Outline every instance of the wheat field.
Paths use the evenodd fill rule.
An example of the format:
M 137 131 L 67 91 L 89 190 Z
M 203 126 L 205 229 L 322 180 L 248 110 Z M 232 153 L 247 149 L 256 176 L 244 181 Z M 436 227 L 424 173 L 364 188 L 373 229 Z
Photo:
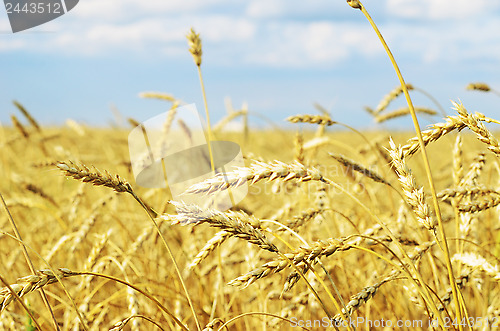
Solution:
M 469 111 L 466 105 L 454 101 L 447 112 L 409 104 L 407 109 L 393 109 L 391 102 L 418 88 L 405 82 L 381 97 L 380 103 L 366 109 L 378 123 L 402 116 L 432 116 L 433 125 L 410 132 L 391 132 L 383 129 L 361 132 L 340 122 L 323 109 L 309 114 L 292 114 L 286 119 L 295 129 L 260 129 L 248 127 L 248 110 L 233 110 L 207 133 L 210 140 L 230 140 L 240 145 L 246 165 L 192 186 L 185 194 L 221 191 L 246 184 L 249 191 L 245 198 L 229 210 L 216 210 L 175 201 L 168 189 L 137 186 L 129 156 L 128 133 L 140 123 L 130 118 L 130 127 L 93 128 L 71 121 L 60 127 L 44 126 L 17 101 L 13 102 L 19 111 L 12 115 L 12 125 L 0 127 L 1 214 L 0 330 L 298 330 L 432 330 L 492 330 L 500 328 L 500 233 L 499 212 L 500 146 L 494 133 L 499 121 L 487 114 Z M 202 39 L 192 30 L 188 36 L 190 50 L 201 77 Z M 180 101 L 165 93 L 144 93 L 140 96 L 160 99 L 171 107 L 169 121 L 173 120 Z M 467 89 L 493 93 L 486 83 L 471 83 Z M 228 122 L 242 121 L 242 131 L 226 130 Z M 348 1 L 353 8 L 364 10 L 359 1 Z

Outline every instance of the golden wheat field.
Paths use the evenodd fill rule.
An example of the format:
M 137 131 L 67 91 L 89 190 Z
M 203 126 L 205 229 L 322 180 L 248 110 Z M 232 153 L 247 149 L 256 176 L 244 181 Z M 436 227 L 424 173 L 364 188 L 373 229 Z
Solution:
M 402 84 L 381 97 L 380 103 L 367 108 L 377 123 L 409 115 L 415 120 L 431 114 L 434 125 L 408 132 L 360 131 L 340 122 L 319 106 L 317 113 L 289 115 L 290 128 L 258 129 L 247 126 L 248 109 L 234 110 L 211 128 L 207 108 L 207 139 L 236 142 L 241 148 L 245 166 L 227 170 L 188 188 L 185 194 L 209 194 L 248 186 L 248 194 L 228 211 L 177 201 L 168 188 L 146 188 L 137 184 L 131 167 L 128 136 L 132 128 L 143 125 L 131 118 L 129 127 L 92 128 L 70 120 L 65 127 L 45 127 L 16 100 L 11 125 L 0 127 L 0 191 L 1 195 L 0 232 L 0 330 L 408 330 L 495 330 L 500 328 L 500 228 L 499 215 L 500 145 L 494 134 L 500 120 L 455 101 L 449 115 L 438 115 L 440 111 L 412 105 L 409 92 L 418 88 L 404 81 L 394 59 L 389 55 Z M 170 107 L 163 126 L 165 133 L 176 118 L 180 101 L 166 93 L 142 93 L 141 97 L 158 99 Z M 200 36 L 192 30 L 188 36 L 189 50 L 201 75 L 202 49 Z M 484 83 L 470 83 L 469 90 L 497 93 Z M 393 110 L 392 100 L 407 97 L 408 108 Z M 227 130 L 229 122 L 242 121 L 242 131 Z M 372 23 L 360 1 L 347 1 L 353 8 L 360 9 Z M 183 127 L 186 140 L 190 137 L 189 127 Z

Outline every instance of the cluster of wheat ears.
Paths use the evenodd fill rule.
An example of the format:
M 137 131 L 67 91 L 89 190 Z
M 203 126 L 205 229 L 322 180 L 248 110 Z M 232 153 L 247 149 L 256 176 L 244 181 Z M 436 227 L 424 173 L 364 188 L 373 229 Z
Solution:
M 321 115 L 296 115 L 286 119 L 300 127 L 295 135 L 286 130 L 249 130 L 246 123 L 249 113 L 246 106 L 239 110 L 230 109 L 229 115 L 208 132 L 208 139 L 229 139 L 241 144 L 247 166 L 233 169 L 190 187 L 185 194 L 205 194 L 248 184 L 250 194 L 231 210 L 221 211 L 174 201 L 167 190 L 142 188 L 124 179 L 133 177 L 127 154 L 127 129 L 94 129 L 69 120 L 66 128 L 42 127 L 20 103 L 13 102 L 29 123 L 25 125 L 12 114 L 13 128 L 1 127 L 1 200 L 3 212 L 0 216 L 2 253 L 0 267 L 0 329 L 10 330 L 123 330 L 191 330 L 314 329 L 330 327 L 337 329 L 378 329 L 372 325 L 344 323 L 353 319 L 424 321 L 402 329 L 491 329 L 499 326 L 500 310 L 500 231 L 499 214 L 500 144 L 484 123 L 500 123 L 480 113 L 468 111 L 461 102 L 453 103 L 454 113 L 421 132 L 415 113 L 437 114 L 433 109 L 414 107 L 408 91 L 419 89 L 405 82 L 390 51 L 362 3 L 348 0 L 348 4 L 364 13 L 388 52 L 401 84 L 382 99 L 376 108 L 367 108 L 377 122 L 411 114 L 417 135 L 398 133 L 391 136 L 385 131 L 362 133 L 333 119 L 323 108 Z M 187 37 L 205 96 L 201 71 L 202 48 L 200 36 L 192 30 Z M 141 97 L 162 99 L 172 104 L 165 126 L 172 124 L 181 101 L 164 93 L 142 93 Z M 244 120 L 245 133 L 224 132 L 224 125 L 240 116 Z M 405 94 L 409 107 L 393 111 L 387 110 L 393 100 Z M 484 83 L 471 83 L 467 89 L 497 93 Z M 343 126 L 347 131 L 328 133 L 329 126 Z M 189 128 L 179 123 L 189 137 Z M 141 123 L 128 119 L 134 127 Z

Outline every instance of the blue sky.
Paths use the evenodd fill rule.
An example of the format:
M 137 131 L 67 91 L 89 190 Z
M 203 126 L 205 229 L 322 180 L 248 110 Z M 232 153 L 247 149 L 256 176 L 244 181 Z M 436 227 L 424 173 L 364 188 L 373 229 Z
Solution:
M 111 108 L 115 106 L 123 116 L 145 120 L 167 109 L 166 104 L 156 100 L 147 100 L 137 97 L 140 91 L 160 91 L 170 93 L 188 103 L 195 103 L 200 111 L 203 106 L 197 72 L 187 48 L 185 36 L 192 25 L 202 36 L 204 53 L 202 66 L 213 122 L 225 115 L 224 98 L 230 97 L 236 109 L 245 101 L 251 111 L 265 116 L 280 124 L 288 116 L 300 113 L 316 113 L 312 103 L 318 102 L 331 111 L 333 119 L 362 128 L 376 128 L 371 117 L 363 110 L 364 105 L 375 107 L 383 96 L 398 84 L 394 71 L 374 33 L 361 12 L 348 6 L 344 0 L 147 0 L 82 0 L 73 10 L 58 19 L 24 32 L 11 34 L 5 9 L 0 11 L 0 123 L 9 123 L 9 114 L 16 112 L 11 100 L 17 99 L 44 124 L 62 124 L 68 118 L 92 125 L 107 125 L 115 121 Z M 450 100 L 460 99 L 469 110 L 483 112 L 495 118 L 500 116 L 499 96 L 464 90 L 467 83 L 481 80 L 500 90 L 500 1 L 474 0 L 365 0 L 364 3 L 389 43 L 405 77 L 406 81 L 432 94 L 448 112 L 452 113 Z M 414 92 L 415 105 L 434 107 L 430 100 Z M 411 127 L 411 119 L 402 119 L 386 125 L 393 127 Z M 400 99 L 390 109 L 401 107 L 405 104 Z M 253 116 L 250 120 L 255 126 L 262 122 Z M 422 125 L 430 124 L 429 118 L 422 118 Z

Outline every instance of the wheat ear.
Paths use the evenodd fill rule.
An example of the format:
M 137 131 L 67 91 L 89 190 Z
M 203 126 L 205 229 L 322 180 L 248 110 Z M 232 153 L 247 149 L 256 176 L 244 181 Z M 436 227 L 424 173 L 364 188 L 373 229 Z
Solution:
M 160 92 L 142 92 L 138 95 L 142 98 L 149 98 L 163 100 L 173 102 L 175 102 L 177 99 L 173 96 L 172 95 Z
M 406 165 L 405 156 L 402 146 L 396 147 L 396 146 L 391 137 L 390 142 L 390 146 L 389 153 L 392 159 L 392 163 L 397 173 L 404 192 L 405 199 L 412 209 L 417 217 L 417 220 L 425 227 L 429 230 L 434 231 L 436 227 L 436 225 L 431 215 L 429 207 L 425 201 L 423 188 L 418 188 L 415 182 L 415 179 L 410 170 Z
M 339 154 L 329 153 L 329 155 L 340 163 L 348 168 L 350 168 L 355 171 L 360 173 L 376 182 L 382 183 L 386 185 L 391 186 L 391 184 L 384 179 L 378 174 L 372 170 L 369 169 L 357 162 L 349 159 L 344 156 Z
M 453 177 L 454 185 L 457 186 L 459 185 L 463 178 L 463 160 L 462 141 L 461 136 L 459 133 L 456 138 L 456 139 L 453 150 Z
M 288 117 L 286 120 L 292 123 L 306 123 L 323 125 L 330 126 L 337 123 L 336 121 L 331 120 L 331 118 L 327 115 L 310 115 L 307 114 L 303 115 L 297 115 Z
M 474 90 L 486 92 L 489 92 L 491 89 L 489 85 L 485 83 L 481 82 L 477 82 L 475 83 L 470 83 L 466 86 L 466 90 Z
M 20 122 L 15 115 L 11 115 L 11 120 L 15 128 L 20 132 L 23 137 L 27 139 L 29 138 L 29 134 L 28 132 Z
M 373 111 L 372 113 L 373 115 L 377 115 L 388 107 L 390 103 L 402 94 L 403 94 L 403 90 L 402 86 L 398 86 L 392 90 L 386 95 L 383 98 L 377 106 Z M 409 84 L 406 84 L 407 91 L 408 90 L 412 90 L 414 89 L 413 85 Z
M 466 125 L 460 121 L 457 116 L 447 116 L 444 123 L 440 123 L 432 124 L 428 130 L 422 131 L 422 136 L 425 147 L 430 143 L 435 141 L 452 131 L 456 130 L 461 131 Z M 404 152 L 407 157 L 412 155 L 416 153 L 420 148 L 417 136 L 407 140 L 407 144 L 402 147 Z
M 58 161 L 56 166 L 65 173 L 65 175 L 84 182 L 90 183 L 96 186 L 105 186 L 111 188 L 117 192 L 122 192 L 133 193 L 133 190 L 130 184 L 119 176 L 118 175 L 112 176 L 106 171 L 103 173 L 94 167 L 90 168 L 82 164 L 78 164 L 71 161 Z
M 477 138 L 482 142 L 488 145 L 488 149 L 497 155 L 500 155 L 500 146 L 497 140 L 489 130 L 485 126 L 481 121 L 481 116 L 476 114 L 472 114 L 467 112 L 462 103 L 452 102 L 459 115 L 459 119 L 472 131 L 476 134 Z
M 438 193 L 438 198 L 444 201 L 456 198 L 459 201 L 467 196 L 475 197 L 473 196 L 480 196 L 495 195 L 500 196 L 500 192 L 496 191 L 497 190 L 491 188 L 487 188 L 483 186 L 476 186 L 472 187 L 462 187 L 450 189 L 444 189 Z
M 457 207 L 460 212 L 467 213 L 474 213 L 482 211 L 498 206 L 500 203 L 500 194 L 499 196 L 497 192 L 494 192 L 497 194 L 493 195 L 489 195 L 487 200 L 470 202 L 471 203 L 461 204 L 457 206 Z
M 467 173 L 462 179 L 457 186 L 462 187 L 473 186 L 477 185 L 477 180 L 479 177 L 481 173 L 486 162 L 486 157 L 484 152 L 479 152 L 477 156 L 476 156 L 471 164 Z
M 273 252 L 278 252 L 278 248 L 266 238 L 259 229 L 250 224 L 256 221 L 249 215 L 242 211 L 229 211 L 222 212 L 212 209 L 202 209 L 195 205 L 189 205 L 173 201 L 169 202 L 176 207 L 177 215 L 171 215 L 165 214 L 159 217 L 164 220 L 170 221 L 174 224 L 191 224 L 206 223 L 214 227 L 219 228 L 230 233 L 235 236 L 245 240 L 266 250 Z
M 22 297 L 29 293 L 42 288 L 47 285 L 57 282 L 57 278 L 62 279 L 74 275 L 69 269 L 63 268 L 59 268 L 57 277 L 53 273 L 50 269 L 39 270 L 37 275 L 30 275 L 19 279 L 20 283 L 10 285 L 13 290 L 17 293 L 19 297 Z M 3 311 L 12 301 L 14 297 L 7 287 L 5 287 L 0 289 L 0 311 Z
M 374 119 L 376 123 L 381 123 L 386 121 L 389 120 L 400 117 L 411 114 L 410 113 L 410 109 L 406 107 L 405 108 L 401 108 L 381 115 L 377 115 Z M 415 107 L 415 112 L 431 115 L 435 115 L 438 113 L 434 110 L 429 108 L 421 107 Z
M 309 247 L 302 247 L 291 253 L 286 253 L 268 262 L 256 269 L 229 282 L 229 285 L 247 287 L 258 279 L 259 279 L 279 272 L 292 265 L 289 263 L 292 263 L 299 266 L 307 261 L 311 261 L 319 257 L 326 257 L 331 255 L 338 251 L 344 251 L 349 249 L 352 247 L 346 243 L 346 238 L 340 240 L 333 238 L 331 238 L 325 241 L 319 241 L 314 243 Z
M 227 239 L 231 236 L 230 232 L 223 230 L 218 232 L 212 237 L 195 257 L 191 263 L 189 264 L 188 269 L 192 269 L 198 265 L 213 251 Z
M 472 253 L 464 253 L 462 254 L 455 254 L 452 259 L 454 261 L 458 261 L 472 269 L 478 269 L 482 271 L 494 280 L 500 282 L 500 270 L 498 265 L 494 265 L 490 263 L 483 257 L 478 254 Z
M 14 100 L 13 103 L 24 116 L 30 123 L 38 132 L 41 132 L 41 128 L 37 121 L 34 118 L 26 109 L 23 105 L 18 102 Z
M 285 181 L 295 180 L 301 182 L 313 180 L 326 182 L 320 171 L 315 168 L 308 168 L 297 162 L 287 164 L 279 161 L 275 161 L 270 163 L 256 161 L 249 167 L 239 167 L 235 170 L 227 173 L 220 173 L 215 176 L 204 181 L 193 185 L 186 190 L 185 194 L 211 193 L 241 186 L 247 182 L 251 185 L 259 181 L 266 179 L 270 181 L 277 179 Z

